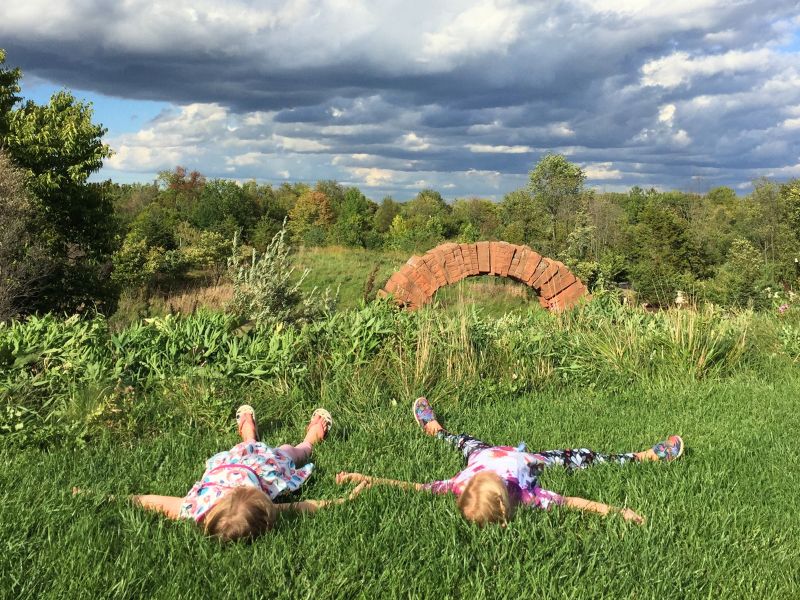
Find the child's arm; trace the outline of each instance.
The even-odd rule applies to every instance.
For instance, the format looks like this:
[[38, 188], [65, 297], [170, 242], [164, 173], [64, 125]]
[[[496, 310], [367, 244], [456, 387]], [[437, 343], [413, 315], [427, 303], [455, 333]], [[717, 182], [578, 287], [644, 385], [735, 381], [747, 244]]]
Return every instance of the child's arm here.
[[172, 519], [179, 519], [179, 513], [183, 498], [169, 496], [151, 495], [133, 495], [131, 499], [133, 503], [147, 510], [159, 512]]
[[644, 523], [645, 519], [627, 507], [623, 509], [611, 506], [598, 502], [592, 501], [578, 497], [565, 497], [563, 505], [569, 508], [592, 512], [606, 516], [612, 512], [619, 512], [626, 521], [631, 521], [640, 525]]
[[322, 508], [342, 504], [357, 497], [368, 485], [366, 482], [362, 482], [353, 490], [347, 498], [341, 498], [330, 500], [307, 500], [291, 503], [280, 503], [274, 505], [279, 512], [290, 512], [313, 513]]
[[[178, 520], [180, 508], [183, 502], [183, 498], [155, 495], [133, 495], [128, 497], [136, 505], [148, 510], [159, 512], [172, 519]], [[86, 490], [76, 487], [72, 487], [72, 495], [74, 496], [85, 493]], [[110, 495], [106, 497], [110, 501], [116, 500], [116, 495]]]
[[342, 484], [348, 482], [357, 482], [361, 484], [366, 484], [371, 485], [375, 484], [392, 486], [404, 489], [410, 489], [418, 491], [423, 489], [424, 484], [368, 476], [358, 473], [353, 473], [339, 472], [336, 477], [336, 484]]

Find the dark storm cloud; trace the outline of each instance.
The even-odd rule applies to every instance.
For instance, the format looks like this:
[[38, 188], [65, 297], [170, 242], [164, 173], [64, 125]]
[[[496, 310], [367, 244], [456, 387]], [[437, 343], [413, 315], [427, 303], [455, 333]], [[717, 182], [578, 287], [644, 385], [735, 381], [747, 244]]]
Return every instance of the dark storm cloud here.
[[[98, 0], [64, 1], [55, 6], [41, 0], [31, 0], [24, 5], [0, 8], [0, 38], [11, 62], [33, 75], [76, 88], [118, 97], [167, 101], [183, 107], [162, 116], [141, 132], [112, 139], [118, 151], [113, 168], [148, 173], [181, 159], [213, 176], [338, 178], [382, 190], [405, 190], [420, 182], [450, 186], [456, 192], [495, 193], [497, 174], [507, 174], [511, 190], [545, 150], [561, 151], [585, 167], [593, 183], [620, 186], [645, 183], [685, 188], [693, 176], [737, 186], [768, 170], [783, 176], [800, 175], [800, 56], [788, 46], [800, 25], [797, 1], [728, 3], [721, 0], [654, 2], [639, 0], [533, 3], [504, 0], [421, 2], [247, 2], [177, 1], [167, 5], [133, 1], [110, 8]], [[188, 154], [182, 146], [191, 138], [194, 151]]]

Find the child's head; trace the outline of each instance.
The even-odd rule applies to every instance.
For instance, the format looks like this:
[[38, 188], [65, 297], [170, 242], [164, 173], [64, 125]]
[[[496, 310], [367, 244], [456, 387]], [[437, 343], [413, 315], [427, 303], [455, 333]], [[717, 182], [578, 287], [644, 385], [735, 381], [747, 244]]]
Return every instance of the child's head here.
[[254, 538], [271, 529], [277, 517], [277, 510], [270, 498], [262, 490], [252, 487], [237, 487], [226, 494], [217, 502], [209, 512], [204, 520], [205, 533], [226, 542], [249, 538]]
[[463, 490], [458, 499], [458, 506], [464, 518], [482, 527], [487, 523], [498, 523], [505, 526], [513, 515], [513, 507], [507, 487], [503, 481], [497, 474], [490, 471], [483, 471], [472, 477]]

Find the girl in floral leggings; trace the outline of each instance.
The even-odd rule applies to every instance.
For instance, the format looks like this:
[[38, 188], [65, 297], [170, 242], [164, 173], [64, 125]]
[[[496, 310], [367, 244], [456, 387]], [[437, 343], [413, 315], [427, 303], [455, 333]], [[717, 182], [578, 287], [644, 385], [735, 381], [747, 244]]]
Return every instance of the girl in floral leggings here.
[[444, 440], [462, 452], [467, 462], [467, 467], [451, 479], [423, 484], [371, 477], [356, 473], [341, 473], [336, 477], [339, 483], [350, 481], [371, 484], [384, 484], [441, 494], [452, 493], [458, 497], [458, 506], [464, 518], [481, 526], [487, 523], [494, 522], [504, 525], [513, 517], [514, 509], [521, 504], [543, 509], [558, 505], [607, 515], [611, 512], [619, 512], [626, 520], [641, 524], [645, 520], [631, 509], [619, 509], [597, 502], [575, 497], [566, 497], [539, 487], [538, 477], [544, 468], [559, 464], [570, 470], [587, 468], [591, 464], [610, 463], [625, 464], [631, 462], [662, 460], [671, 461], [682, 455], [684, 446], [680, 436], [673, 436], [645, 451], [623, 454], [600, 454], [584, 448], [548, 451], [533, 453], [528, 452], [523, 444], [515, 448], [508, 446], [493, 446], [465, 434], [452, 434], [442, 427], [428, 401], [420, 397], [413, 405], [414, 417], [426, 433]]

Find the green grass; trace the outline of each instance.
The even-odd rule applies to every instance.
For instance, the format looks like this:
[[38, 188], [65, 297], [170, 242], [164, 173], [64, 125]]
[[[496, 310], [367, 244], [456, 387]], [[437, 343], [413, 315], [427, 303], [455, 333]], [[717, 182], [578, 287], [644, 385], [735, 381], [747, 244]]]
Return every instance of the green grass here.
[[[496, 295], [484, 286], [464, 283], [430, 309], [407, 313], [380, 302], [306, 326], [240, 330], [234, 318], [216, 313], [154, 319], [111, 332], [103, 318], [65, 321], [51, 317], [0, 327], [0, 577], [0, 598], [360, 597], [581, 598], [790, 598], [797, 594], [799, 456], [797, 451], [800, 329], [796, 307], [783, 316], [711, 309], [649, 313], [623, 307], [599, 293], [591, 304], [558, 316], [521, 303], [511, 314], [492, 316], [499, 304], [483, 312], [482, 298]], [[609, 452], [641, 450], [672, 433], [683, 434], [689, 449], [675, 464], [607, 465], [572, 474], [552, 469], [541, 478], [545, 488], [636, 510], [647, 518], [645, 526], [559, 509], [548, 512], [522, 510], [507, 529], [470, 527], [459, 515], [453, 499], [378, 488], [369, 490], [354, 502], [307, 517], [285, 518], [274, 531], [249, 545], [220, 546], [188, 522], [174, 523], [131, 506], [122, 498], [135, 492], [183, 496], [202, 473], [205, 458], [236, 443], [232, 414], [241, 402], [255, 405], [267, 443], [298, 441], [313, 407], [325, 405], [337, 421], [330, 438], [317, 448], [315, 473], [298, 497], [332, 498], [348, 493], [333, 480], [340, 469], [415, 481], [447, 478], [462, 468], [461, 456], [440, 442], [422, 435], [410, 415], [410, 402], [420, 393], [428, 394], [448, 427], [503, 445], [526, 441], [533, 450], [579, 445]], [[73, 498], [73, 485], [89, 491]]]
[[[558, 509], [548, 513], [523, 509], [507, 529], [478, 529], [462, 521], [451, 498], [381, 489], [370, 489], [354, 502], [313, 516], [283, 519], [275, 531], [249, 545], [219, 546], [188, 523], [173, 523], [104, 496], [146, 492], [183, 495], [201, 472], [205, 457], [236, 442], [231, 415], [238, 401], [251, 401], [261, 416], [262, 436], [275, 443], [298, 440], [311, 408], [323, 402], [337, 418], [331, 437], [318, 448], [315, 473], [300, 495], [304, 498], [333, 498], [347, 491], [333, 483], [337, 470], [353, 470], [417, 481], [449, 477], [461, 468], [460, 456], [437, 440], [423, 436], [410, 417], [410, 398], [391, 397], [380, 378], [349, 395], [338, 389], [322, 389], [321, 398], [296, 390], [282, 395], [266, 384], [219, 392], [220, 418], [210, 422], [177, 422], [137, 439], [107, 433], [81, 448], [0, 446], [0, 595], [9, 598], [151, 597], [156, 598], [223, 597], [328, 598], [351, 597], [462, 597], [657, 598], [661, 597], [790, 598], [797, 592], [798, 519], [796, 505], [800, 468], [796, 437], [800, 422], [797, 405], [800, 378], [788, 367], [760, 377], [744, 373], [724, 380], [640, 382], [617, 391], [554, 385], [520, 396], [473, 391], [431, 398], [447, 425], [499, 444], [525, 441], [534, 449], [581, 445], [609, 451], [638, 450], [673, 432], [683, 434], [689, 449], [677, 463], [598, 467], [572, 474], [553, 469], [542, 476], [545, 488], [635, 509], [648, 518], [645, 526]], [[71, 486], [89, 488], [92, 492], [72, 498]]]

